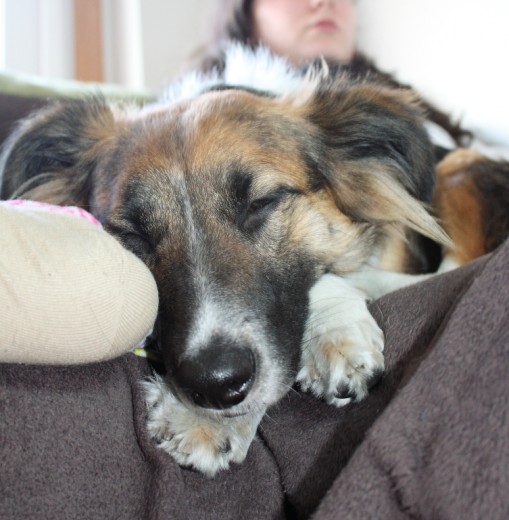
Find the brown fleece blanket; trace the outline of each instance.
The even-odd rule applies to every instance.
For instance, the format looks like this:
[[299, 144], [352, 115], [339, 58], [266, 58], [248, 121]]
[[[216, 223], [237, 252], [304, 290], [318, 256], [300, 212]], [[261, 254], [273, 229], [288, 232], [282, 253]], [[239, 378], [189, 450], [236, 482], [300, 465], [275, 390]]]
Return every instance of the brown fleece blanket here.
[[372, 311], [386, 333], [387, 375], [364, 402], [337, 409], [294, 390], [266, 416], [245, 462], [211, 479], [177, 466], [170, 457], [152, 444], [144, 430], [145, 409], [138, 382], [151, 371], [145, 360], [129, 355], [105, 363], [76, 367], [41, 367], [0, 364], [0, 519], [9, 519], [273, 519], [280, 518], [349, 519], [508, 519], [509, 511], [509, 242], [495, 253], [468, 266], [382, 298], [372, 304]]

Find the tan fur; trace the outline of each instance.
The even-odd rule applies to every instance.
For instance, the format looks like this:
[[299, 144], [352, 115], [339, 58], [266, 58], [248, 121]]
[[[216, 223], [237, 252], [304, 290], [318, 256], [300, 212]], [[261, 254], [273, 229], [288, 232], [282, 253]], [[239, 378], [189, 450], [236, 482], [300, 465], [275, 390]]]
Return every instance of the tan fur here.
[[407, 258], [407, 242], [403, 233], [389, 226], [386, 233], [386, 236], [380, 257], [379, 263], [379, 267], [384, 270], [398, 272], [406, 272], [407, 268], [406, 264]]
[[[115, 207], [122, 208], [122, 195], [131, 179], [136, 177], [144, 182], [155, 182], [156, 188], [168, 202], [155, 205], [159, 214], [152, 217], [163, 222], [170, 215], [172, 220], [179, 219], [177, 206], [172, 209], [171, 198], [165, 179], [183, 184], [192, 182], [196, 192], [203, 191], [204, 206], [219, 208], [223, 202], [221, 192], [208, 189], [217, 181], [216, 176], [226, 175], [236, 161], [248, 167], [254, 175], [251, 198], [262, 197], [283, 184], [302, 193], [290, 204], [283, 204], [260, 240], [260, 251], [270, 251], [271, 243], [286, 236], [291, 247], [306, 248], [322, 267], [340, 273], [355, 270], [368, 259], [375, 245], [391, 226], [399, 233], [405, 225], [443, 243], [447, 243], [447, 238], [421, 204], [417, 203], [391, 176], [387, 166], [376, 159], [357, 161], [338, 159], [338, 184], [313, 193], [309, 188], [308, 173], [302, 159], [301, 141], [307, 133], [311, 139], [317, 139], [316, 129], [306, 116], [316, 102], [305, 95], [298, 104], [284, 98], [279, 102], [240, 91], [206, 93], [196, 99], [145, 113], [107, 108], [86, 123], [84, 137], [93, 144], [83, 152], [82, 162], [100, 157], [99, 166], [93, 178], [93, 205], [68, 195], [75, 191], [76, 176], [57, 176], [52, 172], [41, 172], [49, 177], [49, 182], [27, 192], [26, 196], [60, 204], [71, 203], [91, 208], [97, 213], [108, 213], [113, 224], [117, 221]], [[355, 98], [367, 98], [369, 102], [383, 105], [403, 118], [409, 116], [404, 111], [414, 102], [407, 94], [362, 85], [342, 101], [355, 118]], [[338, 204], [355, 205], [376, 225], [376, 229], [367, 222], [356, 222], [338, 209]], [[399, 246], [391, 252], [393, 259], [383, 261], [390, 267], [403, 265], [404, 249]], [[123, 154], [116, 154], [114, 163], [107, 162], [124, 139], [130, 140]], [[247, 264], [250, 254], [241, 247], [236, 247], [230, 254], [243, 256]], [[180, 238], [173, 237], [172, 250], [177, 250]], [[42, 123], [54, 116], [54, 111], [48, 111]], [[355, 178], [363, 182], [362, 186], [356, 189]], [[386, 246], [392, 247], [395, 242], [392, 237]], [[261, 128], [253, 132], [253, 124]]]
[[446, 156], [437, 167], [437, 184], [434, 197], [434, 205], [443, 227], [451, 238], [454, 246], [447, 248], [446, 253], [457, 265], [462, 265], [486, 253], [484, 238], [481, 197], [471, 177], [466, 174], [464, 169], [481, 157], [477, 152], [470, 150], [458, 150]]

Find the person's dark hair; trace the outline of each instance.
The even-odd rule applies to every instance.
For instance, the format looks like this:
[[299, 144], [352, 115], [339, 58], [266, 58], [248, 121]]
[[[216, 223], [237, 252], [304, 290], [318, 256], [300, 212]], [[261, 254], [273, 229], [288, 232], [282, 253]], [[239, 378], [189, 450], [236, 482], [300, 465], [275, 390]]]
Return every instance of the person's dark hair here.
[[[215, 69], [222, 72], [224, 65], [224, 46], [227, 41], [236, 41], [255, 48], [258, 43], [253, 36], [253, 17], [252, 12], [253, 0], [216, 0], [218, 5], [216, 12], [216, 18], [209, 41], [195, 52], [186, 67], [187, 70], [200, 70], [205, 73]], [[342, 72], [346, 70], [355, 76], [373, 78], [389, 86], [414, 90], [408, 85], [403, 84], [396, 80], [392, 75], [382, 71], [371, 60], [357, 51], [352, 61], [346, 64], [329, 63], [331, 70]], [[458, 145], [465, 146], [472, 139], [472, 134], [453, 121], [446, 113], [439, 110], [419, 95], [424, 110], [428, 119], [446, 130]]]
[[245, 43], [250, 43], [252, 40], [252, 30], [253, 26], [252, 11], [253, 0], [223, 0], [219, 3], [221, 4], [220, 13], [217, 18], [215, 30], [219, 38], [226, 38], [231, 39]]
[[253, 0], [215, 0], [217, 4], [216, 15], [208, 41], [194, 52], [185, 68], [189, 70], [197, 69], [207, 73], [213, 69], [222, 70], [224, 63], [224, 58], [223, 51], [225, 42], [230, 41], [236, 41], [254, 47], [256, 44], [253, 37], [253, 27], [252, 8]]

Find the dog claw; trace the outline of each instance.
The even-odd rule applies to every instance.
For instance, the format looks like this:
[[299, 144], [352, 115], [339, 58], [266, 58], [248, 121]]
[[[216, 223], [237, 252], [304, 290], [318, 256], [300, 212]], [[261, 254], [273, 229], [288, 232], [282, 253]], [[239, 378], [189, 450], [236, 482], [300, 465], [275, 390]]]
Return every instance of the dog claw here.
[[244, 460], [264, 411], [257, 412], [236, 417], [226, 417], [215, 419], [202, 413], [199, 416], [177, 399], [161, 378], [157, 377], [151, 381], [144, 383], [146, 396], [148, 416], [147, 427], [149, 435], [154, 439], [159, 448], [169, 453], [180, 466], [194, 469], [212, 478], [219, 470], [227, 469], [231, 463], [239, 463]]
[[226, 439], [219, 448], [220, 453], [225, 454], [231, 453], [232, 447], [231, 443], [229, 439]]
[[383, 333], [370, 313], [361, 294], [339, 277], [325, 274], [310, 292], [310, 309], [301, 359], [301, 368], [296, 379], [303, 390], [310, 391], [316, 396], [324, 398], [330, 404], [340, 407], [354, 401], [361, 401], [368, 393], [368, 389], [374, 386], [380, 379], [384, 370], [383, 346], [384, 342]]
[[371, 376], [367, 379], [367, 385], [368, 389], [372, 389], [373, 388], [382, 380], [384, 372], [383, 369], [378, 369], [380, 370], [375, 370]]
[[355, 399], [355, 395], [347, 384], [342, 384], [338, 389], [337, 387], [336, 392], [333, 396], [337, 399]]

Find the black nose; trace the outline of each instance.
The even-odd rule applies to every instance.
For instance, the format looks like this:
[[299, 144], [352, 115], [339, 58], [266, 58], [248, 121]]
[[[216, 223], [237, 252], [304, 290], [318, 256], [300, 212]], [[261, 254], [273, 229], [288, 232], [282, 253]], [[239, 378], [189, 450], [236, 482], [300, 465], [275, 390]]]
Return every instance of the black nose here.
[[175, 372], [175, 377], [179, 386], [189, 397], [194, 403], [203, 408], [225, 409], [240, 403], [245, 399], [254, 382], [256, 367], [254, 355], [250, 349], [234, 346], [221, 341], [215, 341], [214, 343], [199, 351], [197, 356], [186, 358], [182, 361]]

